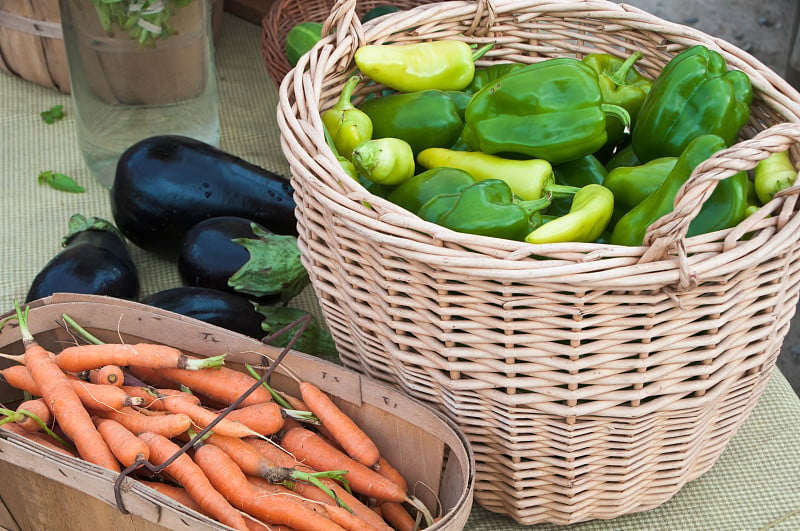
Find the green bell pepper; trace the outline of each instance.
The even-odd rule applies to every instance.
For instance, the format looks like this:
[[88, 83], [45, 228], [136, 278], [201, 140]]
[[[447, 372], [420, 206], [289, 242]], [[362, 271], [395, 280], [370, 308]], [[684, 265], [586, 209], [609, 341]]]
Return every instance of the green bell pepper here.
[[467, 172], [456, 168], [444, 167], [435, 167], [417, 174], [410, 179], [397, 186], [386, 198], [390, 201], [412, 212], [417, 213], [421, 206], [437, 195], [456, 193], [477, 181]]
[[754, 190], [760, 204], [765, 204], [771, 200], [777, 192], [793, 185], [799, 173], [791, 161], [788, 151], [779, 151], [771, 154], [765, 159], [758, 162], [754, 170]]
[[469, 95], [473, 95], [487, 85], [494, 82], [500, 78], [523, 67], [524, 63], [497, 63], [486, 66], [476, 67], [474, 74], [473, 79], [469, 85], [465, 88], [463, 92]]
[[641, 163], [636, 156], [633, 150], [632, 145], [628, 144], [617, 151], [612, 156], [605, 164], [606, 170], [609, 172], [618, 167], [629, 166], [636, 166], [641, 164]]
[[[675, 198], [678, 191], [698, 165], [726, 146], [725, 140], [717, 135], [706, 134], [697, 137], [689, 143], [664, 181], [657, 189], [622, 217], [614, 227], [611, 237], [611, 244], [637, 246], [642, 245], [647, 228], [656, 220], [673, 211]], [[747, 206], [747, 176], [745, 172], [740, 172], [717, 183], [715, 190], [705, 203], [698, 214], [690, 223], [687, 236], [692, 236], [724, 229], [734, 226], [744, 219]]]
[[[604, 103], [618, 105], [624, 108], [630, 116], [631, 128], [635, 124], [641, 107], [652, 86], [652, 81], [640, 73], [634, 68], [635, 62], [639, 60], [642, 56], [641, 52], [635, 51], [625, 61], [611, 54], [603, 53], [592, 53], [585, 56], [582, 61], [598, 73], [598, 80]], [[606, 122], [606, 129], [608, 137], [605, 145], [616, 145], [624, 139], [626, 132], [623, 123], [614, 117], [610, 117]]]
[[695, 45], [674, 56], [660, 72], [642, 106], [632, 132], [633, 150], [640, 161], [645, 162], [664, 156], [679, 156], [690, 142], [699, 135], [713, 134], [722, 138], [727, 146], [733, 144], [740, 130], [748, 122], [753, 94], [749, 75], [739, 70], [728, 70], [725, 59], [721, 54], [702, 45]]
[[678, 157], [661, 157], [644, 164], [633, 166], [621, 166], [610, 171], [602, 184], [612, 192], [615, 199], [615, 212], [612, 220], [616, 221], [658, 189], [678, 162]]
[[473, 79], [475, 68], [474, 62], [494, 45], [490, 44], [474, 51], [467, 42], [456, 40], [439, 40], [405, 44], [373, 44], [359, 47], [354, 54], [354, 61], [363, 74], [375, 81], [400, 92], [413, 92], [430, 89], [449, 90], [463, 90]]
[[593, 242], [598, 239], [609, 224], [614, 207], [614, 196], [611, 191], [599, 184], [592, 183], [582, 187], [574, 196], [571, 207], [568, 213], [544, 224], [536, 228], [525, 237], [525, 242], [539, 244], [565, 242]]
[[409, 144], [401, 139], [389, 137], [367, 140], [357, 145], [352, 153], [351, 160], [359, 174], [371, 182], [386, 185], [397, 185], [409, 179], [414, 175], [416, 168], [413, 153]]
[[[601, 162], [594, 155], [590, 154], [572, 161], [553, 166], [556, 184], [574, 187], [581, 188], [589, 184], [603, 184], [607, 175], [607, 171]], [[557, 216], [561, 216], [569, 212], [573, 198], [571, 197], [559, 197], [553, 199], [551, 205], [548, 209], [548, 213]]]
[[458, 232], [516, 240], [521, 241], [531, 230], [531, 216], [549, 205], [549, 198], [542, 198], [532, 201], [516, 201], [510, 187], [504, 181], [497, 179], [488, 179], [473, 183], [456, 193], [437, 195], [422, 205], [417, 213], [421, 218]]
[[556, 185], [552, 165], [543, 159], [509, 159], [477, 151], [463, 151], [441, 148], [429, 148], [417, 154], [417, 161], [423, 168], [446, 167], [457, 168], [467, 172], [478, 181], [489, 179], [501, 179], [510, 186], [514, 194], [525, 200], [536, 200], [547, 194], [553, 197], [572, 196], [578, 188]]
[[409, 93], [399, 93], [367, 99], [360, 104], [359, 109], [369, 117], [373, 125], [373, 138], [393, 137], [402, 139], [409, 143], [415, 155], [424, 149], [431, 147], [440, 147], [449, 148], [457, 141], [463, 128], [463, 121], [455, 101], [449, 94], [443, 91], [434, 89]]
[[361, 80], [361, 76], [355, 75], [350, 77], [344, 86], [337, 103], [332, 107], [321, 113], [321, 119], [339, 155], [349, 159], [355, 146], [362, 142], [371, 138], [373, 133], [373, 125], [370, 117], [351, 103], [352, 94], [355, 88]]
[[491, 154], [514, 153], [545, 160], [557, 165], [595, 152], [606, 144], [606, 115], [611, 114], [618, 116], [626, 126], [630, 124], [628, 113], [621, 106], [604, 104], [596, 72], [578, 59], [563, 57], [548, 59], [527, 65], [501, 77], [474, 94], [466, 110], [463, 140], [473, 150]]

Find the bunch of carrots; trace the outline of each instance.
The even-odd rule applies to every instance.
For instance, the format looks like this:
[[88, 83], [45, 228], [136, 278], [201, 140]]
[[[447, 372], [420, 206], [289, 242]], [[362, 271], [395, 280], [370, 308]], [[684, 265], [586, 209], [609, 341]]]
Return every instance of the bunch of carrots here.
[[[242, 530], [351, 531], [411, 531], [428, 526], [435, 520], [427, 508], [410, 491], [405, 479], [384, 457], [370, 437], [321, 390], [309, 382], [299, 381], [299, 397], [278, 392], [262, 381], [252, 367], [250, 375], [224, 366], [224, 356], [196, 359], [170, 346], [150, 343], [128, 344], [101, 343], [86, 332], [84, 337], [90, 340], [51, 353], [37, 343], [28, 326], [28, 312], [15, 305], [24, 348], [23, 355], [0, 354], [18, 363], [0, 371], [8, 384], [25, 392], [26, 398], [14, 409], [0, 409], [2, 427], [57, 450], [126, 475], [229, 527]], [[84, 330], [65, 315], [75, 329]]]

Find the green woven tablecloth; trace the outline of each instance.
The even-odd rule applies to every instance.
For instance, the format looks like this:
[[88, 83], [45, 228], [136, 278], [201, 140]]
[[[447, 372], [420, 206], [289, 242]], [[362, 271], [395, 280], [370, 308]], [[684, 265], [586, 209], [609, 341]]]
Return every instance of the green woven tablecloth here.
[[[13, 298], [24, 299], [31, 279], [57, 251], [71, 214], [80, 213], [112, 219], [106, 190], [95, 183], [84, 166], [74, 136], [69, 97], [0, 71], [0, 265], [0, 306], [9, 311]], [[654, 510], [606, 521], [595, 521], [568, 527], [584, 530], [715, 530], [800, 529], [800, 401], [777, 369], [759, 404], [711, 471], [689, 484], [669, 502]], [[226, 14], [217, 44], [218, 79], [221, 114], [221, 147], [258, 165], [288, 176], [288, 166], [280, 149], [275, 114], [277, 94], [265, 70], [260, 53], [259, 27]], [[175, 265], [135, 248], [132, 254], [140, 270], [143, 295], [180, 284]], [[38, 185], [36, 176], [45, 169], [68, 173], [88, 190], [83, 194], [69, 194]], [[510, 519], [475, 507], [466, 529], [493, 531], [531, 528], [514, 524]], [[47, 126], [38, 114], [56, 104], [65, 104], [67, 116], [63, 121]], [[301, 297], [300, 304], [314, 304], [309, 291]], [[558, 526], [539, 525], [534, 529], [566, 529]]]

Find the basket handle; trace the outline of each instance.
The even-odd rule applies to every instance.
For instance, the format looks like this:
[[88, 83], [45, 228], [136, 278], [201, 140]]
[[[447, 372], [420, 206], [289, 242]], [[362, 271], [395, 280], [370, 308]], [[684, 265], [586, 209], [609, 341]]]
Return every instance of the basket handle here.
[[[323, 24], [322, 31], [322, 37], [335, 34], [335, 46], [339, 49], [347, 49], [348, 53], [344, 54], [342, 62], [349, 63], [352, 59], [357, 49], [366, 43], [364, 31], [356, 10], [358, 0], [335, 0], [328, 17]], [[493, 24], [495, 16], [495, 10], [491, 0], [473, 0], [477, 4], [474, 16], [468, 30], [463, 33], [470, 35], [486, 35]]]
[[[658, 219], [649, 226], [644, 237], [643, 244], [648, 247], [638, 262], [643, 263], [664, 259], [671, 249], [685, 247], [684, 242], [691, 222], [697, 215], [706, 201], [712, 194], [718, 182], [739, 172], [753, 169], [759, 161], [764, 159], [774, 152], [785, 151], [795, 144], [800, 144], [800, 123], [780, 123], [770, 127], [751, 138], [719, 151], [707, 160], [698, 165], [689, 178], [678, 191], [675, 199], [673, 211]], [[800, 193], [800, 187], [794, 186], [791, 193]]]

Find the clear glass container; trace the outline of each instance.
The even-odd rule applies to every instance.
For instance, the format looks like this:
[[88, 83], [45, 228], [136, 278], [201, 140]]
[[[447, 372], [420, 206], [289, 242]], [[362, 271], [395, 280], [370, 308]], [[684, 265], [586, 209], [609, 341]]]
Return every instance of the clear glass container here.
[[210, 0], [122, 0], [110, 3], [96, 0], [59, 0], [64, 42], [66, 47], [77, 138], [83, 158], [95, 179], [105, 187], [112, 187], [118, 157], [129, 147], [141, 139], [160, 134], [177, 134], [191, 137], [213, 145], [219, 145], [219, 121]]

